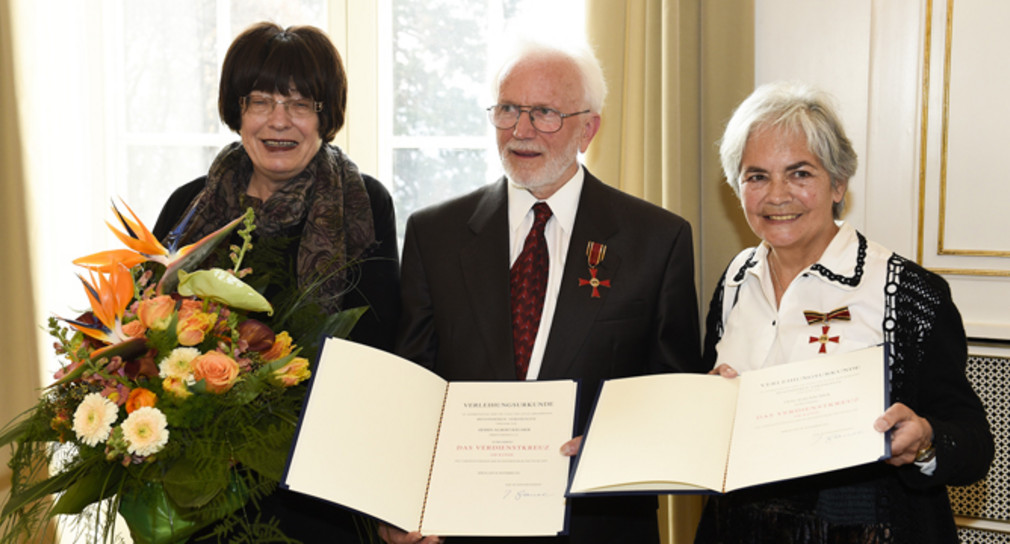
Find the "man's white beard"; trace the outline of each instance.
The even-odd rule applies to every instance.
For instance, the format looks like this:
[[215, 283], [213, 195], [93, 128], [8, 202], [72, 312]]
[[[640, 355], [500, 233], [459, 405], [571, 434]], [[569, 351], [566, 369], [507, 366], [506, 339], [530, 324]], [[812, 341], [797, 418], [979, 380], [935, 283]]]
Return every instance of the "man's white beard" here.
[[544, 151], [536, 147], [531, 149], [524, 148], [520, 145], [508, 146], [500, 153], [500, 158], [508, 179], [513, 183], [530, 191], [535, 191], [539, 189], [567, 181], [560, 178], [573, 163], [578, 161], [579, 145], [578, 139], [572, 138], [567, 146], [562, 152], [548, 158], [546, 162], [537, 170], [532, 172], [513, 168], [508, 158], [510, 149], [525, 149], [540, 152]]

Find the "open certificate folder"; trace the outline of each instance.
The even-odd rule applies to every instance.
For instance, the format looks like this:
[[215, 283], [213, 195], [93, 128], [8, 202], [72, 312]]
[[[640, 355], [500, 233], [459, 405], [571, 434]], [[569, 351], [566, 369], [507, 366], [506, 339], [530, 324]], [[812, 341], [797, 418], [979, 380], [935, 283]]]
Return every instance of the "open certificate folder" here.
[[888, 405], [889, 381], [885, 347], [879, 346], [844, 354], [828, 356], [746, 372], [733, 380], [714, 375], [668, 374], [609, 380], [602, 387], [577, 462], [568, 496], [598, 493], [722, 492], [830, 471], [880, 460], [890, 456], [889, 438], [872, 426]]
[[386, 352], [339, 339], [326, 339], [281, 486], [351, 508], [405, 530], [443, 536], [521, 536], [563, 534], [567, 517], [565, 492], [571, 461], [559, 449], [573, 434], [577, 384], [573, 380], [516, 382], [447, 382], [425, 368]]

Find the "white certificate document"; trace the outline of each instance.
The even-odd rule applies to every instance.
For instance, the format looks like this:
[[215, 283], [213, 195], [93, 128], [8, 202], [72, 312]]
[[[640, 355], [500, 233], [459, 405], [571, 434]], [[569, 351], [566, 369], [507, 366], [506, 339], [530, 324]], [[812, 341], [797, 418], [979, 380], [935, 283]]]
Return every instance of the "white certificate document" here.
[[735, 489], [768, 482], [810, 475], [873, 461], [889, 454], [888, 442], [883, 434], [873, 428], [873, 423], [887, 408], [887, 390], [882, 346], [854, 352], [785, 365], [774, 366], [744, 375], [748, 379], [742, 380], [725, 484], [726, 489]]
[[609, 493], [722, 492], [874, 462], [890, 455], [888, 436], [873, 429], [873, 423], [888, 407], [888, 368], [885, 347], [879, 346], [848, 353], [827, 356], [748, 372], [729, 380], [716, 375], [668, 374], [609, 380], [601, 388], [569, 489], [569, 496]]
[[481, 383], [479, 387], [454, 387], [475, 384], [456, 381], [448, 392], [442, 426], [452, 431], [440, 435], [422, 524], [428, 533], [445, 536], [483, 534], [518, 536], [555, 534], [559, 533], [558, 521], [564, 519], [566, 503], [565, 495], [571, 459], [561, 454], [560, 447], [572, 435], [576, 389], [575, 381], [529, 381], [517, 388], [514, 382]]
[[571, 459], [560, 454], [560, 447], [573, 436], [577, 383], [572, 380], [513, 382], [448, 382], [423, 367], [380, 350], [342, 340], [328, 339], [321, 352], [282, 484], [290, 490], [312, 495], [379, 519], [404, 530], [442, 536], [552, 536], [564, 532], [567, 515], [565, 492]]

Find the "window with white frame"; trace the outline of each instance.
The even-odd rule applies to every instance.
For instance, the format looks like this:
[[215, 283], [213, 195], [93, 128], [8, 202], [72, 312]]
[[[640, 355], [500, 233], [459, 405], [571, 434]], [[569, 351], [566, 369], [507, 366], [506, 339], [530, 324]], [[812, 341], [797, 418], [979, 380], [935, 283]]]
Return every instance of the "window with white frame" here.
[[584, 40], [584, 9], [582, 0], [469, 0], [385, 0], [379, 15], [379, 73], [380, 174], [390, 187], [397, 207], [399, 233], [402, 238], [407, 216], [417, 209], [470, 191], [500, 176], [502, 172], [495, 147], [493, 129], [487, 120], [485, 110], [493, 101], [489, 82], [500, 39], [509, 30], [547, 32], [555, 40], [559, 35]]
[[[346, 63], [351, 87], [348, 122], [337, 140], [365, 170], [386, 183], [394, 197], [401, 236], [404, 222], [414, 210], [486, 184], [501, 175], [492, 132], [484, 111], [491, 101], [487, 80], [496, 37], [510, 24], [581, 38], [583, 27], [582, 0], [172, 0], [104, 0], [86, 3], [74, 0], [13, 0], [12, 8], [20, 121], [25, 156], [36, 315], [75, 317], [88, 303], [71, 263], [74, 258], [120, 245], [103, 224], [111, 218], [110, 203], [122, 198], [150, 228], [173, 189], [205, 173], [221, 147], [237, 138], [217, 117], [217, 93], [221, 62], [232, 39], [251, 23], [268, 20], [283, 26], [309, 24], [329, 31]], [[43, 384], [49, 382], [58, 365], [41, 322], [38, 339]], [[366, 89], [362, 102], [355, 99], [355, 86]]]
[[[327, 26], [327, 0], [107, 0], [96, 2], [22, 0], [12, 3], [19, 106], [25, 157], [36, 305], [36, 314], [43, 319], [55, 314], [71, 318], [88, 307], [87, 300], [70, 261], [77, 257], [120, 246], [103, 223], [112, 219], [111, 201], [122, 199], [151, 228], [164, 202], [175, 188], [205, 173], [220, 147], [238, 138], [217, 119], [217, 92], [221, 61], [233, 37], [255, 21], [271, 20], [283, 25], [307, 24]], [[38, 338], [43, 383], [48, 383], [57, 364], [42, 326]]]
[[[38, 316], [69, 315], [88, 306], [70, 263], [76, 257], [119, 245], [106, 228], [111, 200], [122, 198], [150, 227], [173, 189], [205, 173], [220, 147], [238, 138], [217, 117], [217, 92], [221, 62], [232, 39], [250, 24], [267, 19], [283, 26], [309, 24], [329, 31], [346, 62], [351, 88], [348, 122], [337, 140], [364, 169], [386, 183], [394, 197], [400, 231], [412, 211], [485, 184], [501, 175], [492, 132], [483, 110], [491, 103], [488, 80], [495, 39], [510, 25], [580, 38], [584, 27], [581, 0], [178, 0], [105, 0], [97, 2], [19, 0], [13, 3], [19, 72], [18, 85], [29, 193], [37, 312]], [[55, 364], [45, 332], [40, 328], [38, 344], [44, 357], [43, 381], [49, 381]], [[357, 101], [355, 92], [373, 103], [366, 107]], [[357, 13], [371, 13], [363, 21]]]

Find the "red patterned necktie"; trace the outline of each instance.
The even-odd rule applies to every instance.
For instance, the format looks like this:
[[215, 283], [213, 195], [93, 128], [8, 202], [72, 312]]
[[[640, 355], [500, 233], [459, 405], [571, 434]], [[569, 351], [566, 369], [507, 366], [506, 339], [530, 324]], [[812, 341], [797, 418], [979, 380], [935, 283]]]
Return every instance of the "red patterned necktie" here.
[[517, 378], [525, 381], [534, 342], [539, 328], [546, 290], [549, 265], [548, 250], [544, 234], [545, 226], [552, 213], [548, 205], [542, 201], [532, 206], [535, 215], [533, 224], [525, 240], [522, 251], [510, 270], [511, 298], [511, 309], [513, 328], [513, 347]]

